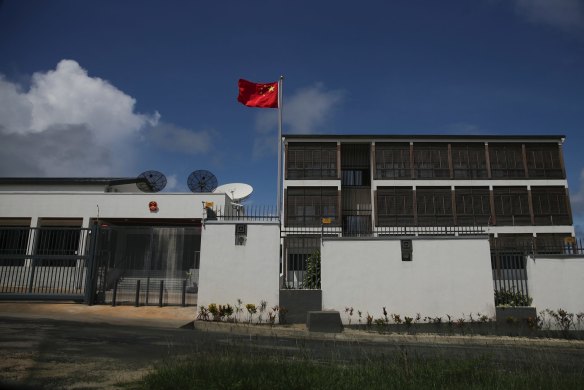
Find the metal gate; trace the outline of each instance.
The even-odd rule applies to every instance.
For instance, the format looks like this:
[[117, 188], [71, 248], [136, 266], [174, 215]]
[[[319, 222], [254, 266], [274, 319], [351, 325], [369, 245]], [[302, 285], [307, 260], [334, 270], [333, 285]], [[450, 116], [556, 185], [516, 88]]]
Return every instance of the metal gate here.
[[0, 227], [0, 299], [13, 300], [72, 300], [92, 303], [93, 296], [92, 291], [94, 271], [93, 255], [95, 250], [96, 232], [97, 227], [92, 228], [66, 227], [42, 227], [38, 228], [22, 227]]
[[96, 286], [95, 303], [117, 305], [156, 305], [160, 306], [171, 305], [195, 305], [197, 301], [201, 226], [109, 226], [99, 228], [96, 253]]

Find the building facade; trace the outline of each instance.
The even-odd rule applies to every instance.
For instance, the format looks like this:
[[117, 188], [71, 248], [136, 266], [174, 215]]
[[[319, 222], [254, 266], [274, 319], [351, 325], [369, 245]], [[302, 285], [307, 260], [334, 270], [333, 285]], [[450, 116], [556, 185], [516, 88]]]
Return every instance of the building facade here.
[[538, 136], [339, 135], [285, 135], [284, 140], [284, 208], [282, 229], [286, 238], [284, 242], [284, 271], [288, 284], [297, 279], [293, 272], [303, 270], [306, 257], [318, 247], [322, 235], [350, 237], [360, 236], [415, 235], [443, 232], [455, 235], [480, 230], [489, 234], [492, 248], [514, 248], [525, 246], [544, 248], [561, 247], [574, 233], [562, 146], [566, 137], [560, 135]]
[[[84, 284], [87, 259], [94, 258], [102, 275], [98, 279], [98, 290], [111, 301], [115, 283], [120, 299], [124, 289], [133, 290], [137, 281], [141, 279], [146, 296], [163, 287], [156, 283], [164, 282], [164, 291], [176, 291], [175, 301], [180, 302], [182, 283], [187, 278], [189, 292], [195, 293], [198, 281], [202, 228], [211, 208], [230, 210], [231, 199], [224, 193], [166, 193], [144, 192], [138, 188], [139, 179], [133, 178], [0, 178], [0, 292], [16, 294], [55, 294], [62, 290], [72, 296], [86, 290]], [[79, 280], [72, 288], [69, 280]], [[92, 251], [90, 243], [95, 243], [96, 248]], [[91, 236], [97, 234], [97, 239]]]

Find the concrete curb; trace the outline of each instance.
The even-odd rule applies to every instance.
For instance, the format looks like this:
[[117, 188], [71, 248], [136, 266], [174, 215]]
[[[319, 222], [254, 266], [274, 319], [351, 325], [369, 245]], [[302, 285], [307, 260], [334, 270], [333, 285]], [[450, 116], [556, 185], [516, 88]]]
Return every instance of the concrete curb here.
[[193, 325], [194, 329], [207, 332], [215, 332], [254, 336], [281, 338], [299, 338], [315, 340], [332, 340], [359, 343], [423, 344], [448, 345], [482, 345], [548, 347], [557, 347], [579, 349], [584, 349], [584, 340], [545, 339], [525, 338], [502, 336], [456, 335], [420, 334], [382, 334], [345, 328], [342, 333], [331, 333], [309, 332], [305, 325], [276, 325], [272, 327], [267, 324], [261, 325], [241, 323], [231, 323], [200, 321], [195, 321]]

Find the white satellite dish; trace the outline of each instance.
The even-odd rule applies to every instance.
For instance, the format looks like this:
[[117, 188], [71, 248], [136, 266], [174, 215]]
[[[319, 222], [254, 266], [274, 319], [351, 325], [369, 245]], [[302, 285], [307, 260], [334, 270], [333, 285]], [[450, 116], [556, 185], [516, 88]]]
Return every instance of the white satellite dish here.
[[251, 196], [253, 189], [250, 185], [243, 183], [229, 183], [218, 186], [212, 193], [224, 193], [228, 195], [232, 200], [236, 202], [240, 202], [245, 200]]

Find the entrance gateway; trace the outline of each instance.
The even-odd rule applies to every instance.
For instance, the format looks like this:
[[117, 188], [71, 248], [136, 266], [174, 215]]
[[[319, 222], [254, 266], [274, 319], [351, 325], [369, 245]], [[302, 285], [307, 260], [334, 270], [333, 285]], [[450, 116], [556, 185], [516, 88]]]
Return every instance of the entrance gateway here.
[[0, 299], [13, 300], [70, 300], [94, 304], [182, 305], [195, 305], [197, 293], [201, 230], [200, 224], [185, 226], [115, 226], [94, 224], [92, 228], [66, 227], [0, 227]]

